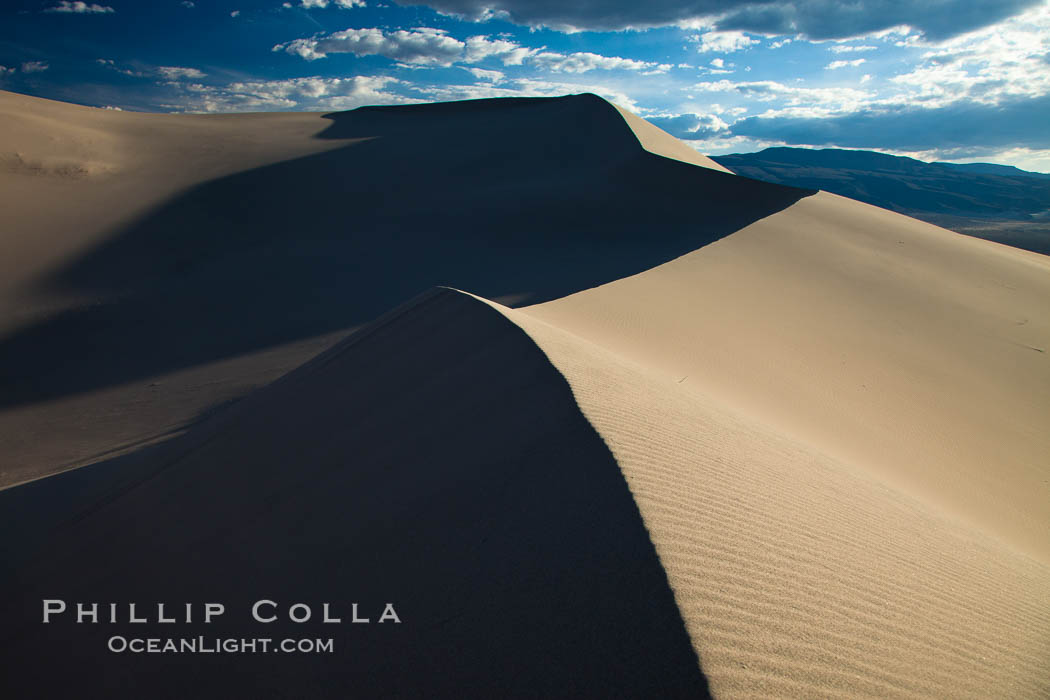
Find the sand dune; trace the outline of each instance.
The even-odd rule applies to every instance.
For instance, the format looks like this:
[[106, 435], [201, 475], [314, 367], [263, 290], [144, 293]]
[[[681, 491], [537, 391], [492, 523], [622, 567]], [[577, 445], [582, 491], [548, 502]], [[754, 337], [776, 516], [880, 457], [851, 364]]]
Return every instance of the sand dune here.
[[[8, 392], [2, 410], [6, 483], [55, 471], [60, 457], [94, 461], [93, 465], [0, 492], [3, 542], [1, 650], [16, 670], [8, 685], [56, 690], [90, 672], [140, 695], [214, 695], [232, 667], [256, 693], [438, 696], [1047, 697], [1050, 660], [1050, 412], [1050, 264], [1045, 257], [969, 238], [840, 197], [773, 186], [730, 175], [651, 125], [592, 96], [364, 109], [337, 115], [288, 117], [284, 158], [242, 167], [173, 194], [127, 225], [100, 222], [94, 235], [42, 257], [9, 298], [32, 307], [31, 320], [12, 324], [0, 347]], [[398, 606], [403, 624], [339, 630], [346, 656], [265, 662], [258, 657], [142, 657], [114, 665], [102, 645], [118, 626], [39, 625], [39, 599], [58, 591], [69, 600], [226, 601], [231, 613], [216, 629], [236, 637], [253, 633], [242, 611], [259, 597]], [[102, 169], [73, 177], [17, 166], [4, 174], [32, 190], [37, 181], [83, 182], [119, 177]], [[85, 161], [111, 163], [127, 128], [93, 113], [106, 138]], [[99, 461], [89, 450], [129, 449], [128, 437], [155, 439], [195, 418], [200, 421], [170, 440]], [[62, 675], [54, 674], [55, 635], [74, 641]], [[165, 117], [206, 142], [206, 119]], [[58, 292], [103, 298], [98, 310], [70, 304]], [[382, 312], [433, 284], [452, 284], [473, 294], [439, 287], [382, 316]], [[160, 390], [136, 417], [127, 411], [153, 382]], [[59, 369], [52, 364], [71, 345], [90, 346]], [[213, 118], [227, 130], [260, 116]], [[31, 438], [59, 433], [52, 446], [28, 447]], [[221, 411], [216, 403], [249, 394]], [[272, 635], [297, 631], [284, 621]]]
[[[363, 109], [330, 115], [135, 115], [76, 107], [5, 93], [0, 117], [15, 122], [16, 130], [0, 129], [0, 152], [52, 142], [50, 134], [71, 125], [69, 139], [96, 148], [82, 130], [89, 127], [120, 147], [98, 158], [119, 164], [116, 174], [63, 179], [20, 171], [0, 174], [21, 189], [5, 189], [0, 258], [19, 270], [0, 300], [0, 415], [9, 429], [0, 432], [0, 487], [94, 460], [180, 432], [202, 416], [279, 376], [393, 306], [435, 285], [451, 285], [512, 304], [549, 300], [648, 269], [731, 233], [800, 199], [807, 191], [757, 184], [712, 169], [698, 168], [646, 152], [617, 109], [593, 95]], [[678, 205], [685, 198], [710, 213], [700, 219]]]
[[1050, 412], [1050, 313], [1050, 257], [961, 236], [909, 218], [822, 192], [692, 254], [640, 275], [528, 309], [530, 313], [666, 374], [667, 378], [718, 400], [842, 461], [916, 493], [1046, 562], [1050, 557], [1050, 433], [1044, 429]]
[[[565, 381], [523, 331], [482, 302], [451, 290], [437, 290], [388, 315], [195, 431], [145, 452], [0, 492], [5, 532], [16, 525], [26, 535], [5, 553], [2, 648], [10, 673], [2, 682], [46, 696], [85, 695], [108, 697], [116, 686], [128, 697], [229, 697], [224, 681], [234, 671], [239, 695], [287, 697], [530, 697], [552, 695], [704, 697], [708, 690], [667, 581], [620, 470], [603, 442], [579, 411]], [[297, 625], [285, 619], [262, 628], [267, 637], [336, 636], [341, 657], [303, 656], [277, 664], [267, 655], [121, 657], [116, 665], [104, 644], [111, 634], [135, 634], [137, 625], [76, 625], [69, 617], [46, 627], [40, 623], [40, 599], [60, 589], [69, 601], [169, 601], [169, 611], [187, 601], [224, 600], [229, 613], [206, 633], [239, 638], [261, 634], [248, 615], [254, 601], [330, 603], [348, 620], [353, 601], [373, 625]], [[75, 650], [54, 674], [56, 637]], [[395, 605], [401, 624], [375, 622], [388, 601]], [[85, 687], [83, 677], [102, 675], [105, 684]], [[161, 624], [158, 634], [183, 634]]]
[[525, 328], [569, 381], [580, 407], [610, 448], [627, 479], [657, 549], [716, 697], [1040, 697], [1047, 692], [1045, 670], [1050, 651], [1050, 568], [976, 527], [965, 527], [940, 509], [893, 485], [895, 481], [831, 458], [808, 444], [787, 437], [752, 416], [729, 412], [716, 398], [675, 379], [665, 368], [644, 365], [539, 320], [529, 310], [505, 312]]

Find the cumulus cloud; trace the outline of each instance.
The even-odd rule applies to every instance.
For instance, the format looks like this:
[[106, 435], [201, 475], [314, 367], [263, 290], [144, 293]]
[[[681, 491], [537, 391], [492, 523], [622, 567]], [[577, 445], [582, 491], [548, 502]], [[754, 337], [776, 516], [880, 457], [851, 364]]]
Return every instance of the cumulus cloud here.
[[833, 61], [825, 66], [825, 70], [835, 70], [843, 68], [859, 66], [867, 61], [863, 58], [851, 60], [839, 60]]
[[564, 30], [592, 30], [603, 31], [702, 23], [720, 30], [736, 30], [768, 35], [803, 35], [815, 39], [837, 39], [860, 36], [903, 25], [911, 26], [932, 39], [944, 39], [988, 26], [1036, 5], [1043, 0], [939, 0], [935, 2], [916, 2], [912, 0], [646, 0], [596, 0], [578, 3], [559, 0], [398, 0], [402, 5], [427, 5], [441, 12], [481, 20], [498, 17], [523, 25], [548, 27]]
[[1050, 113], [1050, 95], [1034, 99], [1020, 99], [997, 105], [961, 102], [933, 109], [903, 106], [867, 108], [828, 118], [816, 118], [781, 116], [757, 116], [741, 120], [730, 126], [733, 135], [775, 140], [794, 145], [829, 146], [860, 148], [882, 148], [903, 151], [925, 151], [933, 149], [963, 157], [968, 149], [975, 151], [1021, 147], [1036, 149], [1050, 149], [1050, 130], [1045, 128], [1046, 115]]
[[908, 100], [929, 107], [945, 106], [959, 100], [967, 100], [987, 104], [1023, 97], [1035, 98], [1050, 93], [1050, 5], [1043, 5], [996, 26], [947, 41], [925, 52], [917, 66], [890, 79], [890, 83], [905, 91]]
[[690, 87], [698, 92], [736, 94], [758, 102], [777, 102], [781, 105], [776, 113], [782, 115], [805, 116], [811, 117], [824, 116], [856, 110], [861, 108], [871, 100], [873, 94], [867, 91], [844, 87], [807, 87], [785, 84], [775, 81], [744, 81], [736, 82], [724, 80], [701, 82]]
[[837, 45], [829, 46], [829, 50], [835, 53], [866, 52], [869, 51], [877, 50], [878, 46], [864, 45], [852, 45], [841, 44]]
[[357, 7], [366, 7], [366, 2], [363, 0], [301, 0], [300, 7], [307, 8], [325, 8], [331, 5], [345, 9], [351, 9]]
[[490, 70], [473, 67], [466, 67], [465, 70], [472, 74], [476, 79], [493, 83], [504, 81], [505, 75], [502, 71], [494, 70]]
[[24, 73], [34, 73], [46, 71], [50, 67], [48, 63], [43, 61], [32, 61], [28, 62], [21, 63], [21, 71]]
[[16, 72], [15, 68], [8, 67], [0, 65], [0, 76], [2, 76]]
[[[733, 94], [753, 108], [757, 102], [768, 109], [730, 125], [728, 132], [739, 139], [809, 146], [831, 146], [935, 153], [942, 158], [1043, 149], [1050, 148], [1050, 132], [1045, 125], [1050, 106], [1050, 5], [1044, 4], [995, 25], [934, 44], [915, 42], [908, 45], [924, 50], [910, 67], [876, 82], [866, 73], [853, 88], [808, 87], [771, 81], [740, 82], [714, 81], [691, 86], [697, 92]], [[832, 61], [825, 67], [832, 70], [861, 64], [864, 59]], [[834, 53], [850, 55], [843, 47], [828, 47]], [[907, 32], [885, 33], [887, 42]]]
[[736, 31], [723, 32], [713, 31], [699, 35], [697, 39], [699, 44], [698, 51], [702, 53], [713, 52], [728, 53], [742, 50], [760, 42], [748, 36], [742, 32]]
[[177, 101], [161, 106], [182, 111], [207, 112], [228, 112], [258, 110], [284, 110], [293, 109], [344, 110], [370, 104], [394, 104], [418, 101], [389, 91], [387, 87], [402, 84], [400, 80], [384, 76], [358, 76], [350, 78], [307, 77], [265, 81], [241, 81], [219, 86], [194, 83], [178, 83]]
[[[195, 68], [168, 66], [163, 66], [156, 69], [158, 74], [169, 80], [192, 79], [197, 79], [205, 77], [205, 73]], [[112, 60], [108, 63], [112, 64]]]
[[[936, 43], [912, 39], [907, 29], [884, 32], [878, 39], [905, 44], [916, 52], [910, 65], [874, 80], [868, 72], [851, 87], [808, 87], [800, 77], [795, 82], [714, 80], [689, 86], [689, 91], [707, 95], [724, 94], [739, 104], [746, 104], [751, 116], [737, 120], [715, 134], [698, 129], [705, 147], [720, 148], [730, 143], [775, 143], [800, 146], [861, 148], [906, 153], [925, 153], [941, 159], [969, 157], [998, 153], [1032, 153], [1025, 158], [1038, 160], [1050, 147], [1050, 131], [1045, 127], [1050, 101], [1050, 4], [1043, 4], [997, 24]], [[863, 65], [866, 59], [850, 57], [876, 49], [866, 44], [828, 46], [837, 59], [824, 66], [828, 71]], [[668, 126], [678, 135], [695, 124], [688, 117], [673, 119]], [[710, 105], [702, 95], [695, 105]]]
[[557, 72], [582, 73], [597, 69], [608, 70], [618, 69], [636, 71], [665, 72], [673, 66], [666, 64], [661, 64], [618, 57], [609, 57], [587, 52], [572, 53], [568, 55], [550, 52], [543, 52], [530, 57], [530, 63]]
[[387, 32], [377, 28], [349, 29], [325, 36], [307, 39], [300, 39], [274, 46], [273, 51], [282, 51], [299, 56], [307, 60], [316, 60], [334, 53], [347, 53], [359, 56], [379, 55], [406, 63], [449, 65], [461, 58], [466, 47], [465, 43], [447, 35], [443, 30], [423, 27], [410, 30]]
[[410, 67], [414, 64], [448, 66], [460, 62], [471, 64], [489, 60], [499, 61], [508, 66], [522, 65], [526, 62], [551, 72], [582, 73], [594, 70], [624, 70], [656, 73], [669, 71], [672, 65], [585, 52], [579, 52], [566, 54], [525, 47], [513, 41], [477, 35], [462, 41], [450, 36], [443, 30], [424, 27], [409, 30], [385, 31], [378, 28], [349, 29], [331, 34], [296, 40], [274, 46], [273, 51], [283, 51], [310, 60], [321, 59], [330, 54], [347, 53], [359, 56], [380, 55]]
[[470, 37], [466, 41], [466, 48], [463, 60], [468, 63], [474, 63], [492, 58], [500, 61], [505, 65], [522, 65], [524, 60], [537, 53], [538, 50], [521, 46], [515, 42], [503, 39], [493, 39], [479, 35]]
[[727, 133], [729, 125], [716, 114], [687, 114], [673, 115], [647, 115], [646, 119], [676, 137], [689, 140], [704, 139]]
[[53, 13], [97, 14], [103, 14], [114, 13], [115, 11], [112, 7], [91, 3], [91, 4], [78, 0], [74, 2], [62, 0], [59, 4], [45, 9], [44, 12]]

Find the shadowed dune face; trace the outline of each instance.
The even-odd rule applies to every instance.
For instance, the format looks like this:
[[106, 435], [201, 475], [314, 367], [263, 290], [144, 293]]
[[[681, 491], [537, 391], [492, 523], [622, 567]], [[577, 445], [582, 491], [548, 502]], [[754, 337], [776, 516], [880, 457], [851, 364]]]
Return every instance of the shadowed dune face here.
[[[272, 697], [553, 697], [707, 697], [707, 687], [666, 579], [625, 481], [609, 450], [579, 411], [567, 383], [522, 330], [483, 302], [450, 290], [438, 290], [389, 316], [190, 434], [143, 452], [0, 493], [4, 553], [1, 586], [5, 624], [0, 636], [6, 669], [0, 683], [6, 697], [58, 696], [116, 687], [127, 697], [224, 697], [224, 679], [235, 674], [241, 694]], [[296, 655], [275, 663], [266, 655], [136, 655], [116, 664], [104, 645], [111, 636], [335, 637], [335, 655]], [[226, 616], [209, 626], [73, 624], [71, 615], [48, 626], [40, 624], [41, 597], [69, 600], [158, 602], [215, 601], [226, 604]], [[341, 608], [344, 625], [249, 623], [250, 605], [259, 598]], [[393, 602], [402, 624], [349, 625], [351, 601], [375, 622], [385, 603]], [[63, 674], [52, 672], [61, 647]]]
[[[40, 430], [33, 404], [139, 383], [148, 378], [217, 363], [302, 340], [352, 329], [426, 288], [443, 283], [510, 303], [541, 302], [636, 273], [705, 245], [790, 205], [810, 192], [755, 182], [645, 152], [616, 109], [593, 95], [566, 97], [364, 109], [330, 115], [323, 139], [353, 140], [348, 146], [235, 174], [200, 184], [117, 231], [103, 243], [35, 285], [41, 296], [60, 292], [85, 301], [11, 333], [0, 342], [0, 410], [30, 407], [13, 418], [22, 436]], [[53, 409], [41, 436], [65, 432], [63, 425], [75, 425], [83, 437], [77, 447], [10, 445], [4, 484], [28, 478], [113, 445], [92, 437], [93, 404], [82, 401], [69, 409], [66, 424]], [[189, 408], [150, 409], [165, 415], [130, 432], [110, 421], [103, 432], [138, 438], [206, 409], [209, 377], [197, 378]], [[250, 378], [257, 384], [271, 379], [318, 351], [314, 345], [291, 351], [278, 370], [263, 365]], [[235, 398], [253, 386], [238, 384], [224, 389], [223, 399]], [[181, 378], [160, 383], [159, 393], [178, 394]], [[129, 398], [121, 412], [141, 415]], [[223, 378], [237, 373], [226, 366]]]

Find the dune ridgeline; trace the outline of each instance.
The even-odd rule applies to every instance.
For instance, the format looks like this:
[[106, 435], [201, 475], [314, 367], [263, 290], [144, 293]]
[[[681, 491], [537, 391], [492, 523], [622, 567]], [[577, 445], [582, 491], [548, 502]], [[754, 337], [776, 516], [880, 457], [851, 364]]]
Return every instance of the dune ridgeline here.
[[[337, 114], [160, 115], [105, 111], [0, 92], [0, 600], [3, 689], [106, 695], [89, 678], [141, 697], [227, 697], [230, 682], [256, 696], [475, 697], [1046, 697], [1050, 691], [1050, 258], [962, 235], [839, 196], [740, 178], [633, 114], [591, 95], [362, 108]], [[242, 613], [256, 601], [342, 606], [342, 618], [369, 617], [370, 624], [300, 625], [283, 615], [265, 628], [267, 636], [335, 636], [335, 655], [113, 655], [105, 641], [135, 624], [40, 623], [41, 599], [105, 602], [224, 602], [227, 612], [206, 634], [258, 637], [260, 628]], [[392, 601], [400, 622], [375, 624]]]

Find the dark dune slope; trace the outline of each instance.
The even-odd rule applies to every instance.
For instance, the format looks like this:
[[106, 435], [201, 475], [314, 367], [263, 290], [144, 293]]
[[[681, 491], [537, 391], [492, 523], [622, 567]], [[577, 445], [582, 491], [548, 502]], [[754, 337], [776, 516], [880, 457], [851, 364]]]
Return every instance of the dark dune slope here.
[[[244, 697], [705, 697], [707, 688], [666, 579], [629, 490], [611, 453], [580, 412], [564, 379], [523, 331], [485, 303], [451, 290], [435, 290], [342, 342], [315, 360], [180, 438], [139, 453], [0, 492], [3, 546], [0, 696], [9, 697], [222, 697], [232, 675]], [[335, 653], [272, 658], [273, 654], [110, 654], [105, 643], [114, 634], [141, 637], [334, 638]], [[86, 602], [139, 602], [139, 611], [167, 601], [169, 612], [187, 602], [222, 602], [227, 613], [213, 624], [79, 624], [69, 614], [45, 626], [39, 616], [43, 597]], [[250, 606], [257, 599], [311, 604], [316, 618], [327, 601], [344, 624], [249, 623]], [[374, 624], [387, 603], [393, 603], [402, 623]], [[373, 624], [349, 624], [353, 601]]]
[[[37, 476], [125, 441], [142, 440], [307, 360], [317, 346], [291, 351], [277, 366], [259, 365], [243, 380], [237, 374], [252, 353], [359, 327], [394, 305], [434, 285], [449, 285], [512, 304], [547, 300], [640, 272], [721, 238], [808, 195], [809, 191], [761, 183], [647, 153], [614, 107], [592, 94], [561, 98], [500, 100], [356, 110], [332, 115], [322, 138], [357, 139], [345, 147], [248, 171], [200, 184], [136, 221], [37, 285], [95, 301], [66, 309], [0, 340], [0, 411], [8, 410], [12, 432], [27, 439], [8, 440], [4, 484]], [[145, 387], [158, 376], [242, 357], [218, 374], [166, 379], [148, 392]], [[65, 408], [60, 400], [120, 387], [103, 412], [79, 397]], [[33, 438], [76, 433], [76, 446]], [[44, 421], [32, 406], [55, 400]], [[178, 406], [166, 397], [191, 396]]]

